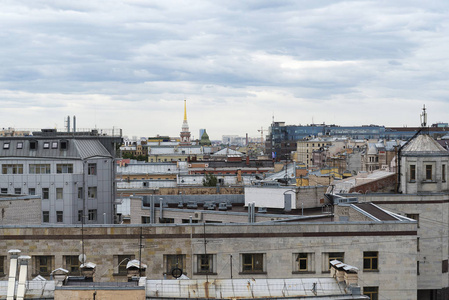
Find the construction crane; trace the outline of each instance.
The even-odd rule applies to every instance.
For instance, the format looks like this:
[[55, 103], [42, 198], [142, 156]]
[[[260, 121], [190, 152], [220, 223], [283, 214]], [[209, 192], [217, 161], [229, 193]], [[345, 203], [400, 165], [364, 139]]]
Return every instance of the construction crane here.
[[262, 126], [260, 130], [256, 130], [261, 133], [261, 144], [263, 145], [264, 142], [263, 135], [264, 130], [267, 131], [267, 129], [264, 129]]

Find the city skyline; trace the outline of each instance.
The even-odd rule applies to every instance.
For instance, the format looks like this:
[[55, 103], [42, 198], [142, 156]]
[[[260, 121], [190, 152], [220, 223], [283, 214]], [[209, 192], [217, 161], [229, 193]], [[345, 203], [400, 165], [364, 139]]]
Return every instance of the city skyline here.
[[447, 121], [449, 87], [447, 78], [449, 37], [448, 4], [442, 1], [427, 3], [403, 1], [290, 1], [275, 3], [271, 1], [183, 2], [168, 1], [156, 4], [138, 0], [125, 1], [60, 3], [43, 0], [30, 2], [7, 1], [2, 4], [0, 23], [2, 27], [1, 44], [0, 95], [2, 127], [29, 128], [63, 128], [66, 115], [77, 115], [77, 126], [81, 128], [122, 128], [125, 136], [180, 135], [183, 118], [183, 101], [187, 98], [187, 116], [191, 133], [196, 139], [200, 128], [205, 128], [211, 139], [219, 140], [222, 135], [260, 137], [259, 128], [267, 129], [273, 118], [293, 125], [319, 123], [356, 126], [372, 124], [390, 126], [420, 126], [419, 115], [424, 104], [428, 110], [428, 124]]

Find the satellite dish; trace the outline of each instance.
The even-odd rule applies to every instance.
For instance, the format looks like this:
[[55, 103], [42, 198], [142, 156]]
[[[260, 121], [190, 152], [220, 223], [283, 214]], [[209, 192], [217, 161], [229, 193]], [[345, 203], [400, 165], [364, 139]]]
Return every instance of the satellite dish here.
[[84, 254], [80, 254], [78, 257], [80, 263], [83, 264], [86, 262], [86, 255]]

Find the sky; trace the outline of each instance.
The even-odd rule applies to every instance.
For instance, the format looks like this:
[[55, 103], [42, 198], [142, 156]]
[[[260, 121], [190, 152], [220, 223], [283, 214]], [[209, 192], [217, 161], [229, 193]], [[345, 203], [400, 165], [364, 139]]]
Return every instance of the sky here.
[[389, 126], [419, 126], [421, 109], [426, 104], [429, 123], [449, 121], [449, 1], [379, 0], [372, 1], [304, 0], [287, 1], [263, 0], [189, 1], [100, 0], [80, 1], [36, 0], [3, 0], [0, 5], [0, 128], [63, 128], [66, 117], [76, 115], [77, 128], [123, 129], [123, 135], [143, 137], [159, 135], [179, 136], [183, 119], [184, 98], [187, 102], [188, 121], [193, 138], [199, 138], [199, 129], [206, 128], [211, 139], [221, 139], [221, 135], [260, 136], [259, 130], [267, 131], [272, 121], [283, 121], [290, 125], [321, 123], [354, 126], [373, 124]]

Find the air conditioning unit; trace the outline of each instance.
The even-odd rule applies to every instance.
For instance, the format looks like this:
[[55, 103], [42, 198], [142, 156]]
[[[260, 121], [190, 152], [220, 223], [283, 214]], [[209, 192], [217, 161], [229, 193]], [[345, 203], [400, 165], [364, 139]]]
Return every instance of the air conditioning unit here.
[[202, 220], [202, 212], [195, 212], [192, 217], [192, 220]]

